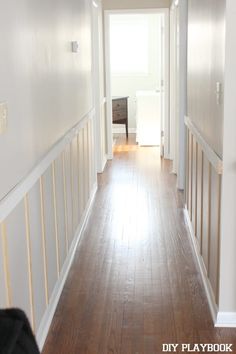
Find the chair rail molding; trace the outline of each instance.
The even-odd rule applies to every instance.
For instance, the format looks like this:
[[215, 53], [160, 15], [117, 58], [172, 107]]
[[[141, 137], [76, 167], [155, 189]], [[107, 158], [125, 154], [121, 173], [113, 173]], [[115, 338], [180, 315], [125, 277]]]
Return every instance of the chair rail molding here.
[[54, 313], [77, 247], [80, 238], [83, 233], [97, 188], [97, 179], [95, 163], [96, 159], [94, 137], [95, 110], [91, 109], [88, 113], [59, 140], [52, 147], [42, 159], [24, 179], [0, 201], [0, 250], [2, 262], [0, 262], [0, 291], [2, 295], [0, 301], [0, 307], [19, 307], [25, 311], [34, 330], [40, 349], [42, 349]]
[[223, 172], [223, 162], [222, 160], [214, 151], [205, 140], [202, 136], [201, 134], [195, 126], [194, 124], [188, 116], [185, 116], [185, 124], [194, 136], [199, 144], [206, 155], [208, 159], [216, 170], [218, 174], [222, 174]]
[[236, 327], [236, 317], [234, 313], [225, 313], [219, 312], [220, 284], [221, 239], [221, 209], [223, 162], [221, 158], [217, 155], [203, 137], [197, 128], [189, 117], [185, 117], [185, 124], [187, 132], [186, 157], [185, 203], [185, 215], [187, 224], [189, 229], [194, 250], [196, 256], [213, 320], [216, 327]]

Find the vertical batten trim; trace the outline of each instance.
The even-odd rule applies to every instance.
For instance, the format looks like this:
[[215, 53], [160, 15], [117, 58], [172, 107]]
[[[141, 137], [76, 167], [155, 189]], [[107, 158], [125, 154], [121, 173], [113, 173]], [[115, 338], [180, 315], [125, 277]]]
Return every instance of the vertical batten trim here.
[[186, 157], [186, 173], [185, 188], [185, 192], [184, 190], [185, 196], [185, 203], [187, 207], [188, 210], [189, 208], [189, 203], [188, 199], [189, 191], [189, 130], [187, 127], [187, 141], [186, 148], [187, 146]]
[[73, 139], [70, 144], [70, 176], [71, 182], [70, 180], [71, 184], [71, 194], [72, 210], [72, 232], [74, 235], [75, 229], [74, 223], [75, 225], [74, 216], [74, 210], [75, 206], [74, 201], [74, 196], [73, 179], [73, 168], [72, 164], [73, 160], [72, 157], [72, 143]]
[[92, 175], [91, 166], [91, 153], [90, 136], [90, 121], [88, 121], [87, 138], [87, 143], [88, 159], [88, 197], [89, 197], [91, 186], [91, 173]]
[[189, 130], [189, 138], [188, 142], [189, 140], [188, 153], [188, 206], [189, 216], [190, 214], [191, 197], [191, 133]]
[[191, 168], [190, 175], [191, 173], [190, 189], [190, 216], [192, 222], [192, 208], [193, 200], [192, 202], [193, 192], [193, 137], [192, 133], [190, 133], [191, 135], [191, 153], [190, 151], [191, 155]]
[[201, 150], [201, 208], [200, 219], [201, 217], [200, 226], [200, 253], [202, 256], [203, 250], [203, 179], [204, 161], [204, 154], [202, 148]]
[[6, 295], [7, 307], [11, 307], [12, 303], [12, 295], [10, 283], [9, 261], [8, 254], [7, 234], [6, 230], [6, 226], [4, 222], [2, 222], [1, 225], [2, 242], [3, 248], [3, 259], [4, 275], [5, 281]]
[[43, 178], [41, 175], [40, 180], [40, 197], [41, 217], [41, 221], [42, 233], [42, 237], [43, 257], [44, 275], [45, 295], [46, 302], [47, 306], [49, 302], [48, 289], [48, 276], [47, 271], [48, 273], [47, 267], [48, 269], [47, 260], [46, 244], [45, 225], [44, 205], [44, 193]]
[[55, 171], [55, 161], [53, 161], [52, 166], [52, 174], [53, 192], [53, 197], [54, 215], [54, 220], [55, 234], [56, 252], [57, 271], [57, 275], [59, 279], [60, 271], [60, 263], [59, 248], [58, 229], [57, 210], [56, 194], [56, 190]]
[[75, 230], [76, 230], [79, 224], [79, 193], [78, 176], [78, 166], [79, 168], [78, 159], [78, 141], [77, 134], [75, 138], [73, 139], [76, 139], [76, 145], [75, 143], [76, 148], [75, 152], [74, 167], [74, 174], [75, 172], [74, 179], [76, 190], [75, 197], [75, 209], [76, 213], [75, 214], [76, 218], [75, 223]]
[[217, 276], [216, 293], [216, 302], [218, 306], [219, 304], [219, 295], [220, 271], [220, 263], [221, 245], [221, 205], [221, 198], [222, 178], [220, 174], [218, 179], [219, 181], [219, 190], [218, 209], [218, 230], [217, 239], [218, 237], [217, 244]]
[[196, 150], [195, 157], [196, 161], [195, 168], [196, 168], [195, 173], [195, 205], [195, 234], [197, 238], [198, 227], [197, 229], [198, 223], [198, 215], [197, 211], [198, 201], [198, 144], [196, 140], [195, 142], [195, 146]]
[[94, 146], [94, 139], [93, 141], [94, 133], [94, 120], [90, 120], [91, 127], [90, 136], [90, 140], [91, 156], [91, 165], [92, 173], [91, 190], [92, 190], [93, 185], [96, 181], [96, 175], [95, 166], [95, 162], [94, 155], [95, 157]]
[[87, 181], [88, 183], [87, 170], [88, 172], [87, 165], [87, 146], [85, 146], [85, 141], [86, 141], [85, 137], [87, 134], [87, 125], [85, 125], [83, 131], [83, 136], [84, 156], [84, 205], [86, 205], [88, 193], [87, 194], [88, 185]]
[[84, 142], [84, 127], [83, 130], [81, 132], [81, 145], [82, 149], [81, 153], [82, 159], [81, 165], [82, 169], [81, 179], [82, 177], [82, 207], [84, 211], [85, 205], [85, 175], [84, 170], [85, 158], [84, 153], [85, 155]]
[[67, 198], [66, 183], [65, 165], [65, 151], [63, 151], [62, 155], [62, 159], [63, 177], [63, 185], [64, 203], [65, 227], [65, 235], [66, 245], [67, 255], [69, 251], [68, 228], [68, 211]]
[[29, 212], [29, 207], [28, 194], [26, 194], [24, 198], [25, 219], [26, 233], [27, 254], [28, 268], [28, 282], [29, 288], [30, 302], [31, 322], [31, 324], [34, 331], [35, 329], [35, 321], [34, 302], [33, 284], [32, 267], [32, 255], [31, 242], [30, 231]]
[[211, 252], [210, 247], [211, 249], [211, 164], [212, 163], [208, 162], [209, 173], [208, 186], [208, 255], [207, 274], [209, 279], [210, 266], [210, 262]]
[[77, 173], [78, 181], [77, 179], [78, 187], [78, 207], [79, 221], [79, 223], [82, 216], [82, 212], [83, 212], [81, 205], [81, 198], [80, 181], [80, 156], [79, 139], [79, 134], [77, 134]]

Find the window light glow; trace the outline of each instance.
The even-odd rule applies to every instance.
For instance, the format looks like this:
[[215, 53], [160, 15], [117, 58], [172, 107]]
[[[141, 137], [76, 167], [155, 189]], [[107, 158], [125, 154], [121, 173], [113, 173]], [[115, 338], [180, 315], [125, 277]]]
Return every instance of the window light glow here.
[[143, 18], [133, 16], [133, 17], [126, 15], [119, 19], [119, 16], [114, 16], [114, 20], [111, 15], [110, 38], [111, 66], [111, 72], [114, 74], [136, 74], [147, 75], [149, 71], [149, 30], [148, 21]]

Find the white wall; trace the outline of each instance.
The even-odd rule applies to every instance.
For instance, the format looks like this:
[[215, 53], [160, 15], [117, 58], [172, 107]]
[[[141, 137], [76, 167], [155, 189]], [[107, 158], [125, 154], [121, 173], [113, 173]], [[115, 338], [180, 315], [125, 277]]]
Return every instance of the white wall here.
[[[93, 105], [92, 74], [92, 0], [60, 0], [56, 2], [51, 0], [15, 2], [11, 0], [7, 2], [0, 0], [1, 5], [0, 20], [0, 75], [1, 79], [0, 92], [0, 101], [6, 101], [8, 106], [8, 129], [0, 138], [0, 260], [0, 307], [20, 307], [26, 312], [41, 349], [43, 344], [73, 258], [79, 238], [84, 228], [96, 189], [95, 148], [94, 142], [95, 112]], [[79, 41], [79, 53], [71, 53], [71, 41]]]
[[[0, 75], [1, 79], [0, 92], [0, 101], [6, 101], [8, 105], [9, 119], [7, 132], [0, 136], [0, 162], [1, 170], [0, 199], [10, 191], [32, 168], [58, 139], [90, 110], [92, 105], [91, 76], [91, 31], [90, 2], [85, 0], [62, 0], [55, 2], [51, 0], [17, 2], [11, 0], [6, 2], [1, 0], [0, 25], [0, 46], [1, 50], [0, 63]], [[71, 40], [78, 40], [80, 45], [79, 55], [71, 52]]]
[[[190, 47], [192, 51], [189, 62], [189, 99], [188, 106], [189, 114], [207, 142], [223, 160], [223, 168], [222, 181], [220, 185], [221, 199], [220, 212], [214, 219], [210, 218], [211, 227], [214, 231], [210, 236], [209, 240], [216, 238], [217, 234], [215, 230], [218, 224], [220, 228], [220, 235], [218, 243], [219, 248], [217, 252], [219, 259], [218, 269], [219, 273], [219, 301], [217, 311], [216, 326], [236, 327], [236, 259], [235, 255], [236, 243], [236, 220], [235, 216], [236, 204], [236, 141], [235, 137], [236, 125], [235, 121], [236, 105], [235, 95], [236, 87], [236, 69], [235, 65], [236, 57], [236, 26], [235, 22], [236, 12], [236, 2], [232, 0], [217, 0], [213, 2], [195, 0], [188, 1], [190, 18], [189, 24], [190, 30], [189, 37]], [[222, 82], [222, 97], [220, 105], [216, 103], [216, 81]], [[214, 262], [215, 255], [211, 251], [210, 256]], [[215, 201], [212, 205], [213, 213], [216, 206]], [[208, 178], [207, 174], [203, 174], [204, 179]], [[207, 190], [202, 196], [207, 197]], [[215, 193], [210, 193], [215, 199]], [[210, 175], [214, 177], [213, 170]], [[193, 182], [193, 190], [195, 185]]]
[[236, 327], [236, 259], [235, 255], [236, 243], [236, 220], [235, 216], [236, 206], [236, 141], [235, 137], [236, 125], [235, 119], [236, 107], [235, 93], [236, 91], [236, 83], [235, 79], [236, 71], [235, 63], [236, 59], [236, 26], [235, 22], [236, 10], [236, 2], [233, 0], [226, 0], [226, 38], [225, 61], [225, 84], [224, 119], [223, 146], [223, 168], [222, 191], [221, 235], [221, 257], [220, 290], [220, 302], [219, 307], [221, 312], [227, 312], [229, 311], [234, 313], [233, 319]]
[[[146, 75], [131, 74], [125, 75], [119, 75], [111, 72], [111, 81], [112, 85], [111, 88], [112, 96], [129, 96], [128, 105], [129, 128], [136, 128], [136, 91], [141, 90], [151, 90], [160, 89], [160, 73], [161, 57], [160, 53], [161, 47], [161, 15], [157, 14], [140, 14], [130, 15], [124, 14], [124, 15], [115, 15], [115, 19], [113, 19], [113, 15], [110, 16], [111, 20], [110, 24], [119, 22], [119, 24], [126, 24], [128, 20], [131, 25], [148, 18], [149, 38], [149, 73]], [[120, 55], [127, 55], [127, 53], [120, 53]], [[141, 44], [139, 49], [142, 50]], [[119, 16], [119, 19], [116, 17]]]
[[208, 1], [190, 0], [188, 4], [189, 11], [188, 12], [188, 80], [187, 84], [188, 90], [188, 115], [192, 120], [212, 149], [222, 158], [223, 134], [223, 97], [219, 105], [217, 102], [216, 89], [216, 83], [220, 81], [223, 91], [224, 87], [224, 69], [225, 59], [224, 55], [225, 41], [225, 0]]

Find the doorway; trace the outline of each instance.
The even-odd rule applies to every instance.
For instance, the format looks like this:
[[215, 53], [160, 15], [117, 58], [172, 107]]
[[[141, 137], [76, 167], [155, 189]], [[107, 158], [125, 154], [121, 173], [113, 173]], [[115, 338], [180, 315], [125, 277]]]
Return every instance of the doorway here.
[[[108, 158], [112, 159], [113, 133], [125, 132], [125, 125], [121, 125], [118, 118], [122, 118], [122, 124], [126, 123], [123, 116], [127, 109], [127, 115], [128, 127], [127, 136], [136, 132], [136, 141], [141, 145], [159, 145], [161, 154], [166, 158], [170, 157], [169, 135], [170, 131], [169, 116], [169, 13], [168, 9], [159, 9], [155, 10], [105, 11], [105, 52], [106, 74], [107, 118], [107, 128]], [[116, 112], [117, 107], [122, 107], [120, 114]]]

